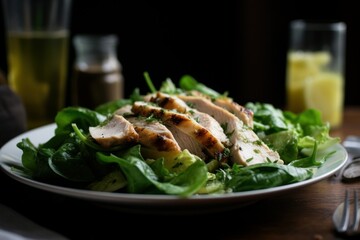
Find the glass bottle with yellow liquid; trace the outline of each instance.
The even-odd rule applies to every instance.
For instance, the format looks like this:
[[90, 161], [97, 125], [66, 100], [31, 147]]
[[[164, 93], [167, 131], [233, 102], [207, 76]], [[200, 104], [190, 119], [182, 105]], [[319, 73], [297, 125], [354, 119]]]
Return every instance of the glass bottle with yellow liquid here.
[[287, 102], [287, 110], [298, 113], [311, 108], [319, 110], [322, 115], [323, 121], [328, 122], [333, 129], [341, 125], [344, 101], [344, 88], [345, 80], [344, 76], [345, 52], [345, 42], [346, 26], [343, 22], [321, 23], [308, 22], [301, 20], [296, 20], [290, 23], [290, 44], [287, 59], [287, 74], [286, 78]]

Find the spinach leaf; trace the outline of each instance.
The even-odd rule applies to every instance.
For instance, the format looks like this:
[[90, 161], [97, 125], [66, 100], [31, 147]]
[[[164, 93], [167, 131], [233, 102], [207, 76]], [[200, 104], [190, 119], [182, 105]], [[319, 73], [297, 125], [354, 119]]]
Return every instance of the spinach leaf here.
[[329, 133], [330, 129], [328, 123], [322, 123], [320, 111], [313, 109], [308, 109], [298, 114], [286, 111], [282, 111], [274, 107], [273, 105], [264, 103], [250, 103], [245, 104], [245, 106], [254, 112], [254, 131], [267, 145], [276, 151], [278, 151], [282, 160], [287, 164], [295, 160], [301, 159], [305, 156], [311, 156], [315, 144], [317, 144], [317, 150], [321, 150], [339, 142], [339, 138], [330, 137]]
[[22, 164], [24, 167], [24, 172], [34, 178], [41, 179], [52, 179], [57, 178], [56, 174], [52, 171], [48, 164], [48, 159], [50, 158], [54, 151], [53, 149], [45, 148], [36, 148], [33, 144], [28, 138], [24, 138], [22, 141], [17, 144], [17, 147], [21, 149], [23, 152], [21, 159], [22, 159]]
[[49, 165], [52, 170], [56, 173], [68, 180], [78, 182], [89, 182], [95, 180], [95, 176], [88, 164], [79, 146], [79, 143], [74, 141], [65, 143], [53, 154], [49, 160]]
[[127, 187], [128, 191], [132, 193], [142, 193], [150, 190], [149, 188], [153, 187], [152, 180], [157, 180], [157, 177], [153, 170], [145, 162], [142, 157], [140, 153], [140, 145], [137, 145], [123, 152], [116, 155], [113, 154], [107, 155], [98, 151], [97, 156], [98, 160], [107, 163], [117, 163], [126, 177], [128, 182]]
[[118, 109], [124, 106], [132, 104], [136, 101], [141, 101], [143, 100], [143, 96], [140, 95], [140, 92], [138, 88], [135, 88], [131, 95], [129, 99], [120, 99], [108, 102], [98, 106], [98, 107], [95, 108], [95, 111], [103, 115], [107, 116], [112, 114]]
[[256, 164], [245, 167], [233, 168], [229, 171], [229, 175], [228, 179], [225, 183], [226, 187], [231, 189], [235, 192], [269, 188], [288, 184], [302, 181], [311, 178], [314, 172], [314, 170], [310, 168], [300, 168], [292, 166], [273, 163], [262, 163], [260, 164]]
[[73, 130], [71, 124], [75, 123], [82, 129], [88, 131], [89, 126], [94, 126], [98, 125], [106, 119], [106, 116], [86, 108], [80, 107], [68, 107], [63, 109], [56, 115], [55, 120], [57, 127], [55, 130], [55, 135], [62, 134], [68, 134], [74, 131]]
[[221, 94], [212, 89], [201, 83], [200, 83], [191, 76], [189, 75], [185, 75], [183, 76], [182, 76], [179, 82], [179, 85], [181, 89], [188, 91], [195, 90], [200, 92], [211, 97], [212, 98], [217, 98], [225, 95], [227, 94]]
[[127, 105], [132, 104], [132, 100], [128, 99], [118, 99], [120, 100], [116, 100], [102, 104], [95, 108], [95, 111], [106, 116], [107, 115], [114, 113], [116, 110], [122, 107]]
[[298, 134], [293, 131], [289, 130], [285, 130], [287, 131], [282, 131], [270, 134], [263, 137], [262, 138], [265, 144], [266, 144], [271, 148], [277, 151], [281, 157], [281, 158], [284, 162], [286, 164], [298, 158], [299, 154], [298, 141]]
[[207, 169], [206, 164], [202, 161], [197, 161], [190, 166], [182, 173], [174, 177], [168, 182], [161, 182], [153, 170], [142, 158], [140, 152], [140, 144], [122, 153], [115, 155], [114, 154], [106, 155], [102, 153], [98, 153], [97, 156], [100, 161], [111, 163], [118, 163], [122, 171], [125, 175], [128, 183], [127, 186], [129, 192], [134, 193], [161, 193], [172, 194], [182, 196], [189, 196], [195, 193], [206, 183], [207, 177]]
[[261, 131], [267, 133], [265, 134], [269, 134], [289, 129], [289, 127], [286, 119], [283, 115], [283, 112], [279, 109], [274, 108], [274, 106], [270, 104], [262, 103], [250, 103], [252, 102], [245, 104], [245, 107], [251, 110], [254, 114], [254, 122], [258, 124], [254, 124], [254, 130], [255, 132], [259, 132]]

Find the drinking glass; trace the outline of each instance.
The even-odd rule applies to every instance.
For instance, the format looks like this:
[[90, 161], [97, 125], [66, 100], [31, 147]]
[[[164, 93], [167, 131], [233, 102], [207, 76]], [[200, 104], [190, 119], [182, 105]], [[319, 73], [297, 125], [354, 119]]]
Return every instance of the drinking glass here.
[[27, 118], [27, 128], [31, 129], [54, 121], [57, 112], [65, 105], [65, 101], [68, 57], [69, 33], [68, 25], [69, 21], [71, 5], [71, 0], [3, 0], [3, 4], [7, 41], [8, 79], [9, 85], [20, 97], [25, 107]]
[[346, 24], [342, 22], [313, 22], [302, 20], [295, 20], [290, 23], [290, 40], [287, 58], [287, 76], [286, 80], [287, 104], [287, 109], [294, 112], [298, 113], [310, 108], [316, 109], [320, 111], [322, 115], [323, 121], [328, 122], [333, 129], [341, 125], [342, 121], [344, 98], [344, 90], [345, 78], [344, 74], [345, 60], [345, 50]]

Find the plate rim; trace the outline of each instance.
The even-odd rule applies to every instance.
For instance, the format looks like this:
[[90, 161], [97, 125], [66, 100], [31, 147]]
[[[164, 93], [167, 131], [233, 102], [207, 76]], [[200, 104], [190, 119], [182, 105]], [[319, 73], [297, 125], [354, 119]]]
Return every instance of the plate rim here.
[[[342, 158], [331, 170], [319, 175], [303, 181], [285, 185], [265, 189], [219, 194], [199, 195], [195, 195], [188, 197], [183, 197], [171, 195], [140, 194], [126, 193], [101, 192], [97, 191], [64, 187], [38, 181], [24, 176], [11, 170], [11, 167], [6, 163], [12, 162], [21, 163], [21, 158], [18, 159], [6, 150], [13, 148], [22, 138], [45, 132], [51, 137], [50, 131], [54, 131], [56, 127], [56, 123], [51, 123], [25, 132], [13, 138], [3, 145], [0, 150], [0, 167], [6, 175], [17, 181], [29, 186], [46, 191], [70, 197], [87, 200], [113, 204], [118, 205], [147, 206], [186, 206], [190, 205], [215, 204], [223, 201], [240, 202], [259, 200], [267, 196], [277, 194], [309, 185], [320, 181], [331, 176], [343, 167], [346, 163], [348, 158], [348, 154], [345, 147], [338, 143], [331, 147], [340, 150], [334, 154], [342, 154]], [[47, 140], [32, 139], [31, 141], [36, 145]], [[16, 150], [21, 155], [21, 150], [15, 146]], [[45, 138], [47, 136], [41, 136]]]

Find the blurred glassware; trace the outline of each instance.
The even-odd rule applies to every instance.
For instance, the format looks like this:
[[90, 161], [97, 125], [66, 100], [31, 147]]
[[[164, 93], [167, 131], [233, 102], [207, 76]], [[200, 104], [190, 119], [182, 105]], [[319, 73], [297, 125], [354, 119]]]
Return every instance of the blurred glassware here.
[[323, 120], [330, 123], [331, 128], [335, 128], [341, 125], [342, 121], [344, 98], [344, 90], [345, 78], [344, 74], [345, 60], [345, 49], [346, 27], [345, 23], [341, 22], [311, 22], [303, 20], [295, 20], [290, 23], [290, 41], [287, 58], [287, 76], [286, 80], [287, 98], [287, 109], [297, 113], [310, 108], [318, 109], [322, 114]]
[[8, 74], [8, 79], [9, 85], [21, 98], [25, 106], [27, 117], [27, 127], [30, 129], [52, 122], [57, 113], [65, 104], [67, 70], [68, 60], [68, 42], [69, 36], [68, 25], [70, 14], [71, 0], [3, 0], [3, 6], [7, 38]]
[[123, 98], [124, 90], [124, 81], [122, 73], [122, 66], [117, 57], [116, 46], [117, 48], [118, 39], [116, 35], [76, 35], [73, 41], [76, 52], [76, 58], [74, 67], [73, 84], [73, 105], [76, 105], [93, 109], [102, 104]]

